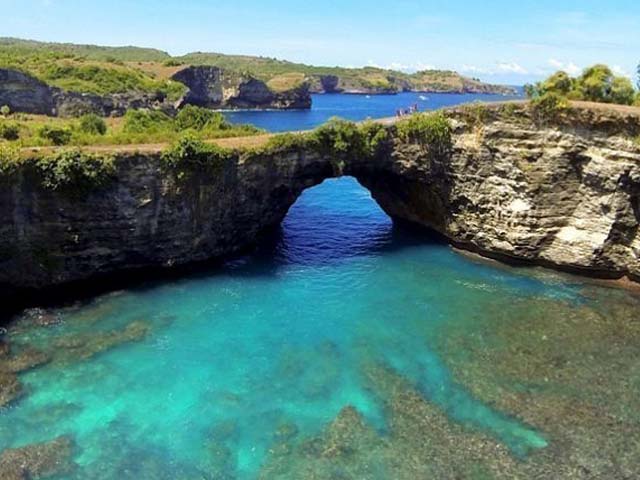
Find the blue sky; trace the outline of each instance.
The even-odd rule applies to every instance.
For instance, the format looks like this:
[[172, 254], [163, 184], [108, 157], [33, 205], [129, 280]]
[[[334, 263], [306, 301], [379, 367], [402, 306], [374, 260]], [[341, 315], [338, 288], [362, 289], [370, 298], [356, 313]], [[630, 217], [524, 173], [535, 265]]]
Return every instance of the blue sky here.
[[40, 40], [118, 45], [134, 45], [155, 47], [177, 54], [193, 51], [212, 51], [270, 56], [313, 64], [352, 66], [376, 65], [408, 70], [434, 67], [452, 69], [489, 81], [519, 84], [544, 76], [560, 68], [576, 74], [585, 66], [598, 62], [607, 63], [620, 73], [635, 77], [635, 67], [640, 60], [640, 0], [498, 1], [489, 2], [393, 0], [385, 2], [353, 0], [302, 1], [298, 0], [243, 0], [238, 2], [206, 0], [0, 0], [0, 10], [3, 14], [0, 36], [13, 36]]

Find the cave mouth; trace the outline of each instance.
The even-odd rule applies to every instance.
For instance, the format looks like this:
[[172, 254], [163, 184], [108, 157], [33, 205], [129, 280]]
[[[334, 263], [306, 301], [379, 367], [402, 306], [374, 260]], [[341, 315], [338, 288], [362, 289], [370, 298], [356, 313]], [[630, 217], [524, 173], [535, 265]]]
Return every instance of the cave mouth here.
[[384, 212], [372, 197], [369, 191], [358, 182], [356, 178], [349, 176], [325, 179], [321, 184], [305, 189], [289, 210], [281, 225], [280, 233], [277, 244], [277, 256], [279, 260], [288, 263], [326, 263], [350, 257], [365, 255], [374, 255], [393, 243], [394, 225], [392, 219]]

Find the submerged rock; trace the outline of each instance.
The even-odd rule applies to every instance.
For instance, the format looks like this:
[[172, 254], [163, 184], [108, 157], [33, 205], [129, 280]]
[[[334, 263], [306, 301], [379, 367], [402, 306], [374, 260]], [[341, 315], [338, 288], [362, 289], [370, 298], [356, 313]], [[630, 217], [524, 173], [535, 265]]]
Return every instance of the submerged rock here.
[[122, 344], [141, 340], [149, 333], [150, 327], [147, 323], [140, 321], [134, 321], [121, 330], [102, 333], [89, 334], [85, 333], [61, 337], [54, 341], [54, 345], [56, 352], [53, 360], [65, 362], [69, 361], [86, 360], [100, 353]]
[[18, 373], [26, 371], [48, 363], [52, 358], [46, 353], [33, 348], [26, 348], [18, 353], [0, 360], [0, 370], [2, 370], [13, 373]]
[[9, 404], [18, 398], [22, 393], [22, 386], [17, 376], [13, 373], [0, 370], [0, 408], [7, 406]]
[[0, 471], [2, 475], [2, 480], [27, 480], [45, 478], [50, 476], [70, 473], [74, 467], [72, 456], [73, 443], [69, 437], [63, 436], [49, 442], [30, 445], [24, 447], [4, 450], [0, 455]]

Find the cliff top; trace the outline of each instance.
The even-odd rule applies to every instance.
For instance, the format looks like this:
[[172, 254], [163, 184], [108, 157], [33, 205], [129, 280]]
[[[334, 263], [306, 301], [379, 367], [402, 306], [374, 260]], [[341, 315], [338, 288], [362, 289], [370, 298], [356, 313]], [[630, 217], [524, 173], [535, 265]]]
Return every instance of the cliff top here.
[[[571, 102], [570, 107], [556, 118], [545, 121], [554, 122], [559, 127], [569, 127], [597, 129], [614, 134], [625, 135], [640, 143], [640, 107], [584, 102]], [[455, 117], [464, 117], [468, 119], [480, 115], [485, 122], [510, 119], [519, 122], [531, 122], [533, 113], [529, 101], [510, 101], [509, 102], [477, 103], [455, 106], [441, 110]], [[209, 138], [207, 143], [230, 149], [258, 148], [267, 144], [272, 138], [283, 134], [247, 132], [242, 132], [242, 136], [228, 136], [234, 131], [230, 131], [228, 135], [222, 138]], [[80, 148], [84, 151], [93, 153], [118, 154], [143, 153], [147, 154], [160, 153], [168, 147], [169, 143], [165, 142], [109, 145], [87, 145]], [[62, 150], [66, 147], [30, 147], [23, 149], [23, 155], [42, 154]], [[387, 125], [394, 125], [399, 119], [394, 117], [375, 119], [375, 122]], [[302, 134], [306, 132], [300, 131], [287, 133]], [[111, 122], [119, 122], [121, 119], [110, 119]]]

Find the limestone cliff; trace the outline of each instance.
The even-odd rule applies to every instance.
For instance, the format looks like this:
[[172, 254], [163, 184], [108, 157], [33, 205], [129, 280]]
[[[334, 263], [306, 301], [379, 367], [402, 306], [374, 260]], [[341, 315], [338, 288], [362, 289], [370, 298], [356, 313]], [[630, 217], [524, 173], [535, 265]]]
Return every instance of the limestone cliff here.
[[63, 90], [49, 85], [25, 73], [16, 70], [0, 68], [0, 106], [8, 106], [12, 111], [53, 116], [70, 117], [92, 112], [102, 116], [122, 116], [130, 109], [145, 109], [162, 110], [168, 113], [175, 113], [175, 109], [187, 104], [192, 104], [209, 108], [276, 109], [307, 109], [311, 107], [311, 97], [306, 83], [284, 91], [273, 91], [262, 81], [250, 76], [245, 76], [225, 71], [215, 67], [188, 67], [174, 74], [173, 79], [190, 88], [183, 98], [177, 102], [171, 102], [162, 92], [146, 93], [134, 91], [107, 95], [100, 95]]
[[575, 106], [551, 122], [538, 119], [526, 105], [463, 108], [447, 111], [453, 127], [453, 148], [437, 156], [423, 145], [393, 140], [375, 160], [338, 162], [314, 149], [296, 146], [265, 153], [237, 153], [215, 174], [205, 172], [180, 180], [162, 170], [159, 154], [119, 153], [115, 180], [79, 199], [42, 187], [33, 171], [23, 170], [10, 182], [0, 183], [0, 282], [4, 293], [16, 288], [40, 288], [143, 267], [169, 267], [224, 256], [252, 244], [264, 230], [278, 224], [303, 190], [337, 174], [353, 175], [368, 188], [387, 214], [437, 230], [458, 246], [492, 256], [612, 277], [628, 276], [640, 281], [640, 148], [634, 139], [640, 134], [640, 115], [636, 109], [601, 110], [590, 106]]
[[311, 97], [306, 84], [280, 92], [273, 91], [262, 81], [248, 75], [242, 75], [210, 66], [190, 66], [174, 74], [172, 79], [182, 83], [188, 87], [189, 91], [183, 99], [182, 104], [192, 104], [208, 108], [277, 109], [307, 109], [311, 107]]
[[12, 112], [19, 112], [64, 117], [77, 116], [87, 113], [93, 113], [103, 116], [120, 116], [125, 114], [128, 109], [160, 109], [170, 111], [174, 108], [162, 93], [145, 93], [135, 92], [115, 94], [104, 96], [88, 93], [82, 93], [63, 90], [49, 85], [31, 76], [16, 70], [0, 68], [0, 106], [8, 106]]

